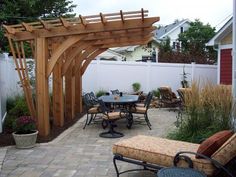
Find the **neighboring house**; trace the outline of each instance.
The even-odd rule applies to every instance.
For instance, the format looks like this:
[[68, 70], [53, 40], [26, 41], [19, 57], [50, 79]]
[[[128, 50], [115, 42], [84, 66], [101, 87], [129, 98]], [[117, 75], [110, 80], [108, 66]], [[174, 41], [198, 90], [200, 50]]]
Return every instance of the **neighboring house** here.
[[125, 56], [114, 51], [110, 49], [107, 50], [96, 57], [101, 60], [116, 61], [123, 61], [125, 58]]
[[178, 40], [178, 36], [179, 34], [184, 32], [184, 31], [188, 30], [188, 29], [190, 25], [190, 21], [187, 19], [183, 19], [185, 20], [180, 20], [182, 21], [177, 20], [173, 23], [168, 25], [159, 27], [154, 33], [155, 37], [158, 41], [161, 41], [167, 39], [169, 36], [172, 48], [176, 50], [177, 49], [181, 47], [181, 45]]
[[213, 46], [217, 49], [218, 53], [218, 59], [217, 57], [218, 65], [218, 84], [224, 84], [231, 85], [232, 83], [232, 38], [232, 19], [234, 18], [231, 18], [216, 34], [207, 44], [209, 46]]
[[149, 61], [156, 62], [157, 58], [157, 51], [158, 43], [156, 39], [154, 38], [146, 45], [141, 45], [129, 46], [125, 47], [113, 48], [112, 50], [124, 56], [126, 61], [145, 61], [143, 62]]

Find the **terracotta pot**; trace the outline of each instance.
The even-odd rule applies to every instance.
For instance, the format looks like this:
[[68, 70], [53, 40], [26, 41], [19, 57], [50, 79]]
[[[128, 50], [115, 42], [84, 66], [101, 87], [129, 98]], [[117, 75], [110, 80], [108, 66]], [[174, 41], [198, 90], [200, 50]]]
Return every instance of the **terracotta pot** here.
[[37, 138], [38, 132], [36, 129], [35, 132], [27, 134], [18, 134], [15, 132], [12, 133], [13, 136], [16, 144], [16, 148], [24, 149], [29, 148], [31, 148], [35, 146]]

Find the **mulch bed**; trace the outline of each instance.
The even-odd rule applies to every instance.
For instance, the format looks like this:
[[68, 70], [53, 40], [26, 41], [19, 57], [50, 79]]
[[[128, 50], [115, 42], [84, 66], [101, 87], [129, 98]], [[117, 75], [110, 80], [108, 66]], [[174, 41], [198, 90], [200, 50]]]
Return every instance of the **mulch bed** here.
[[[52, 126], [50, 131], [50, 135], [46, 136], [47, 137], [38, 136], [37, 141], [37, 143], [42, 143], [49, 142], [56, 138], [58, 136], [64, 131], [73, 125], [82, 117], [83, 117], [84, 113], [79, 113], [74, 119], [70, 120], [65, 120], [64, 126], [62, 127]], [[4, 132], [0, 134], [0, 147], [8, 146], [12, 145], [16, 145], [15, 144], [12, 134], [8, 132], [5, 130], [2, 131]]]

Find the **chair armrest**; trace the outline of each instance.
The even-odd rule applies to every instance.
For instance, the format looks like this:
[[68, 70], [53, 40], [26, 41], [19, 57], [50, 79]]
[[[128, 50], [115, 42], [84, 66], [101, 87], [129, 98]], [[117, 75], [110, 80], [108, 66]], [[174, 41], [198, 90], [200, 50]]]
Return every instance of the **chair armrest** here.
[[230, 177], [234, 177], [222, 164], [217, 161], [202, 154], [194, 152], [186, 151], [182, 151], [180, 152], [179, 152], [175, 155], [174, 160], [174, 166], [177, 166], [177, 164], [180, 160], [184, 160], [188, 163], [190, 168], [193, 168], [193, 163], [190, 157], [189, 157], [185, 155], [182, 154], [191, 154], [196, 155], [211, 162], [217, 169], [220, 169], [227, 173]]

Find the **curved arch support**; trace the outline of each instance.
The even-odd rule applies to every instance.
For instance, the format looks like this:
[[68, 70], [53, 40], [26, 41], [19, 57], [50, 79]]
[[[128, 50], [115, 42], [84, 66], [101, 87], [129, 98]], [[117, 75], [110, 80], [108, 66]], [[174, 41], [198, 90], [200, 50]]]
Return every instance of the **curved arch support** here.
[[84, 38], [84, 37], [79, 36], [75, 37], [74, 38], [73, 36], [69, 38], [62, 43], [55, 51], [49, 61], [47, 67], [47, 76], [48, 78], [51, 73], [56, 63], [62, 54], [73, 45]]
[[85, 48], [85, 52], [79, 55], [76, 61], [75, 65], [73, 69], [73, 75], [77, 73], [77, 71], [78, 73], [80, 68], [81, 70], [81, 66], [84, 59], [86, 58], [99, 48], [99, 46], [89, 46], [86, 50]]
[[86, 59], [81, 68], [81, 75], [83, 75], [89, 64], [94, 58], [108, 49], [109, 48], [100, 48], [98, 49]]
[[78, 55], [84, 50], [92, 44], [94, 42], [88, 42], [82, 41], [77, 44], [79, 46], [77, 47], [76, 47], [70, 51], [70, 53], [67, 57], [67, 59], [62, 68], [62, 75], [65, 75], [69, 67], [72, 62], [76, 57]]

